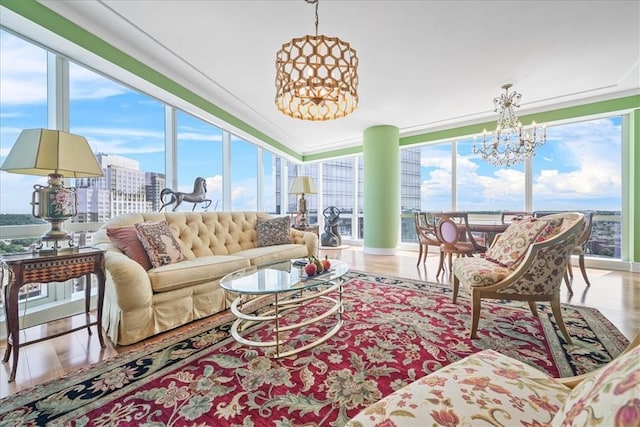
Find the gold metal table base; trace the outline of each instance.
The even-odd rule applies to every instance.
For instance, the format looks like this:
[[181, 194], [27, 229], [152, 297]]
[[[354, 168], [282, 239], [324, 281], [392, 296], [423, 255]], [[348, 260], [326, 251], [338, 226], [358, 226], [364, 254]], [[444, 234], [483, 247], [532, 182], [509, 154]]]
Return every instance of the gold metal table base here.
[[[280, 300], [278, 293], [273, 294], [275, 298], [272, 309], [259, 315], [253, 315], [242, 312], [242, 308], [244, 296], [240, 295], [232, 302], [231, 311], [237, 317], [231, 328], [231, 334], [236, 341], [244, 345], [260, 347], [275, 347], [275, 358], [281, 358], [296, 354], [314, 347], [328, 340], [339, 331], [343, 323], [342, 315], [343, 311], [342, 294], [342, 280], [339, 279], [322, 291], [312, 291], [309, 295]], [[283, 341], [281, 333], [300, 328], [317, 322], [334, 314], [338, 315], [337, 323], [328, 332], [309, 343], [284, 352], [280, 351]], [[298, 323], [281, 326], [280, 322], [287, 310], [303, 305], [307, 301], [321, 299], [332, 303], [327, 311]], [[273, 322], [274, 339], [270, 341], [258, 341], [246, 339], [240, 335], [241, 331], [251, 324]], [[337, 292], [338, 299], [327, 295], [333, 292]], [[272, 294], [262, 296], [267, 297]]]

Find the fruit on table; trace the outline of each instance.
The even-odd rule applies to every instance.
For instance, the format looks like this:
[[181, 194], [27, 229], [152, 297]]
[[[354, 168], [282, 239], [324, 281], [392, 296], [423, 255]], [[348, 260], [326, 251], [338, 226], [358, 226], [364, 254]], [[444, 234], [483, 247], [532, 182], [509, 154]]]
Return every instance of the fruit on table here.
[[324, 270], [329, 270], [331, 266], [331, 262], [328, 260], [328, 256], [326, 256], [324, 257], [326, 258], [321, 261], [324, 268]]
[[314, 257], [313, 263], [315, 264], [317, 268], [317, 272], [320, 273], [324, 271], [324, 267], [321, 261], [318, 259]]
[[317, 272], [317, 267], [315, 263], [311, 262], [305, 265], [305, 272], [308, 276], [312, 276], [316, 274]]

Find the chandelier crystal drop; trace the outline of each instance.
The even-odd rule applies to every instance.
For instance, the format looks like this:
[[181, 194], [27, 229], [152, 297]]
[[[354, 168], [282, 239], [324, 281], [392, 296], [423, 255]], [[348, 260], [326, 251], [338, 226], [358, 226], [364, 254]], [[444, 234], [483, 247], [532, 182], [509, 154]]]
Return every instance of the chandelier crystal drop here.
[[276, 56], [276, 91], [275, 102], [277, 109], [284, 114], [301, 120], [322, 121], [344, 117], [353, 112], [358, 106], [358, 76], [357, 72], [358, 60], [355, 49], [351, 48], [350, 44], [337, 38], [318, 34], [318, 0], [304, 0], [308, 3], [315, 4], [315, 34], [293, 39], [282, 45]]
[[544, 126], [539, 129], [534, 121], [528, 130], [523, 127], [515, 113], [515, 109], [520, 107], [521, 94], [516, 91], [509, 93], [512, 84], [506, 84], [501, 87], [506, 91], [494, 100], [494, 111], [499, 113], [496, 129], [490, 135], [484, 130], [482, 146], [478, 148], [474, 142], [473, 153], [481, 155], [482, 159], [495, 166], [508, 166], [523, 162], [534, 155], [536, 147], [544, 145], [546, 141], [546, 130]]

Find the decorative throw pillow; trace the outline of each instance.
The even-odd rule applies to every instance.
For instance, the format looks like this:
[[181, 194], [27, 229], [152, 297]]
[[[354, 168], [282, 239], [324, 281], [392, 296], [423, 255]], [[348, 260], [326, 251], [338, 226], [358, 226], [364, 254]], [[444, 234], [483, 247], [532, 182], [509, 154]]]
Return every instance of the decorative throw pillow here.
[[166, 221], [142, 223], [134, 224], [139, 239], [147, 252], [150, 261], [153, 267], [157, 267], [174, 263], [180, 261], [184, 258], [182, 252], [180, 244], [173, 235]]
[[581, 382], [573, 389], [552, 421], [552, 426], [635, 426], [640, 425], [640, 347], [637, 347], [626, 354], [617, 358], [611, 362], [597, 374]]
[[290, 219], [289, 215], [284, 217], [280, 217], [268, 220], [258, 218], [256, 227], [258, 240], [258, 247], [263, 247], [275, 245], [287, 244], [291, 243], [290, 232]]
[[526, 252], [529, 246], [543, 230], [548, 221], [536, 219], [528, 219], [514, 222], [507, 228], [500, 238], [485, 254], [485, 258], [506, 267], [515, 268]]
[[107, 228], [106, 232], [112, 243], [126, 255], [133, 260], [139, 263], [145, 270], [149, 270], [152, 266], [146, 251], [138, 237], [135, 227], [131, 225], [121, 227]]

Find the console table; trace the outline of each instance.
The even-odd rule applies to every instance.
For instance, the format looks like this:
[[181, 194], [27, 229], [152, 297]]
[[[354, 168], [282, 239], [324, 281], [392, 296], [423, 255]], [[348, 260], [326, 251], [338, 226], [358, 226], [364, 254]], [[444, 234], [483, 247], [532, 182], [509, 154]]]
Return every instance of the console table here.
[[[13, 356], [12, 365], [9, 381], [15, 381], [20, 346], [42, 341], [85, 328], [92, 334], [90, 326], [96, 325], [98, 337], [102, 348], [106, 347], [103, 336], [101, 323], [105, 286], [104, 253], [99, 248], [83, 247], [67, 251], [49, 252], [44, 251], [31, 253], [7, 254], [0, 257], [0, 284], [4, 284], [3, 292], [4, 298], [5, 319], [7, 328], [7, 346], [2, 362], [8, 362], [11, 354]], [[20, 330], [18, 314], [19, 294], [20, 289], [30, 283], [39, 283], [62, 282], [85, 275], [87, 279], [85, 287], [85, 313], [56, 320], [46, 324], [48, 333], [44, 336], [20, 343]], [[91, 274], [95, 274], [98, 280], [97, 316], [93, 317], [90, 313], [91, 285]], [[5, 284], [5, 274], [9, 275]]]

